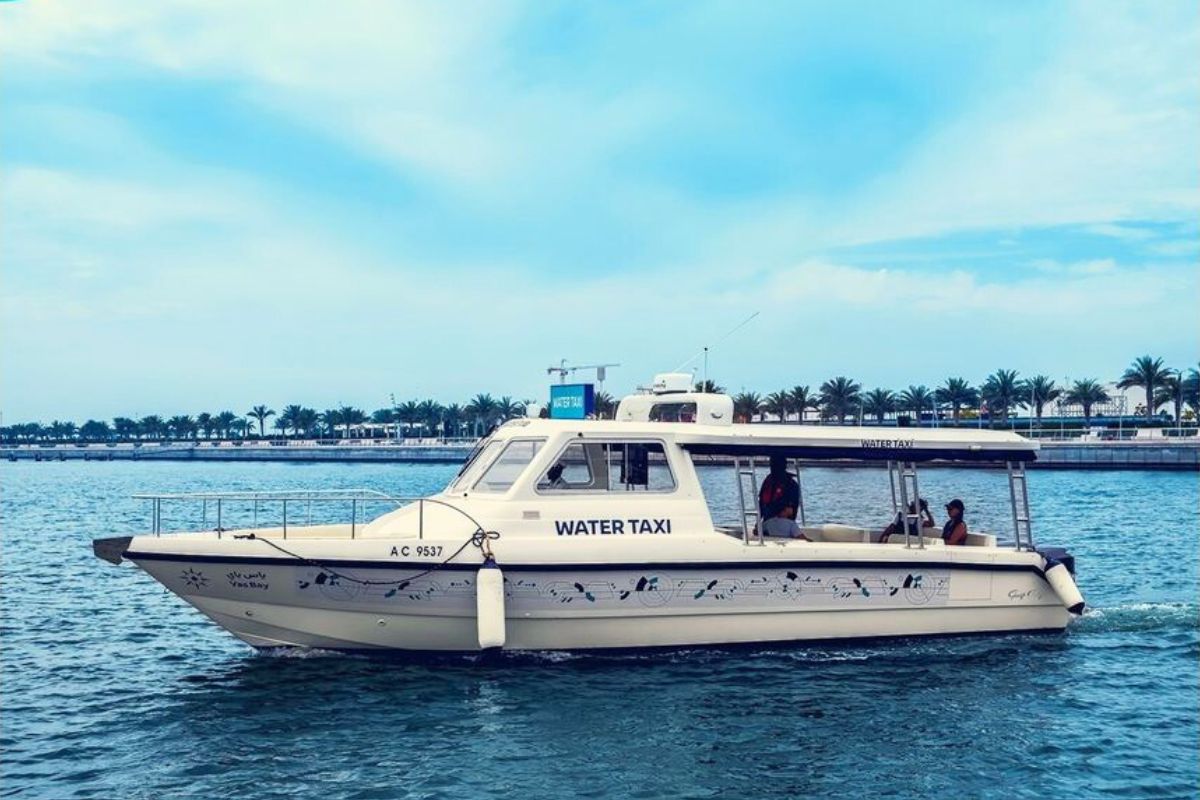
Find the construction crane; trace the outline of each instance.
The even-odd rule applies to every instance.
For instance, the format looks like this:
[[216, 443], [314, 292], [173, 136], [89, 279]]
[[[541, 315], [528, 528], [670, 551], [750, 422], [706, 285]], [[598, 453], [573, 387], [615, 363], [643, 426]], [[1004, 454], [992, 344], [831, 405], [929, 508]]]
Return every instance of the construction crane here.
[[562, 359], [559, 365], [547, 367], [546, 371], [548, 375], [557, 373], [562, 384], [566, 384], [568, 374], [573, 375], [580, 370], [594, 370], [597, 383], [602, 391], [603, 384], [606, 378], [607, 369], [613, 367], [619, 367], [620, 363], [611, 363], [591, 365], [579, 365], [569, 366], [566, 359]]

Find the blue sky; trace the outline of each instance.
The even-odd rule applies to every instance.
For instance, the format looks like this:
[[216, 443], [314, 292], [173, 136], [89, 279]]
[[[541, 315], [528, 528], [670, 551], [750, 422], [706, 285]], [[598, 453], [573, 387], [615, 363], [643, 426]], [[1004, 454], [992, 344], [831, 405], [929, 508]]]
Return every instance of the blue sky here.
[[771, 390], [848, 373], [870, 387], [938, 383], [953, 373], [976, 381], [1000, 366], [1059, 377], [1112, 379], [1131, 358], [1150, 352], [1182, 367], [1200, 358], [1200, 17], [1195, 3], [451, 3], [18, 3], [0, 3], [0, 338], [4, 422], [247, 409], [252, 403], [385, 406], [389, 395], [456, 401], [479, 390], [542, 399], [550, 362], [620, 361], [607, 387], [618, 395], [683, 361], [757, 310], [761, 315], [712, 351], [711, 376], [733, 389]]

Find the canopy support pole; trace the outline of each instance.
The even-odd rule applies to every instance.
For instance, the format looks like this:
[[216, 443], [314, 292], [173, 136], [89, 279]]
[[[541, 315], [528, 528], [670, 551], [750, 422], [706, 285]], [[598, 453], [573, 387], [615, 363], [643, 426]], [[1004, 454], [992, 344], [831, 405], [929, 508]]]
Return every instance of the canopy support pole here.
[[796, 511], [800, 527], [806, 527], [806, 516], [804, 500], [803, 487], [801, 476], [801, 462], [799, 458], [795, 458], [793, 462], [798, 490], [798, 507]]

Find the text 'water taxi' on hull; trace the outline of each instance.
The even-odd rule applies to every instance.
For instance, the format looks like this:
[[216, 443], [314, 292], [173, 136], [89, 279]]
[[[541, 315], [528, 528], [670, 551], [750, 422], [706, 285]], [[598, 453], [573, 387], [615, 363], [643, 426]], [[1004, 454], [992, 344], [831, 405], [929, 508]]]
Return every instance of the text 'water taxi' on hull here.
[[[1013, 434], [982, 431], [899, 429], [882, 439], [878, 431], [846, 427], [731, 424], [732, 403], [722, 395], [670, 391], [625, 398], [614, 421], [514, 420], [484, 440], [445, 491], [429, 497], [403, 501], [373, 492], [242, 493], [155, 496], [152, 533], [95, 540], [96, 555], [116, 563], [128, 559], [235, 636], [256, 647], [292, 646], [352, 650], [444, 651], [625, 649], [1064, 629], [1083, 609], [1069, 553], [1033, 544], [1023, 464], [1035, 458], [1038, 445]], [[931, 460], [1007, 466], [1015, 541], [1002, 546], [991, 533], [968, 533], [960, 546], [923, 526], [917, 466]], [[886, 464], [895, 518], [889, 530], [808, 521], [798, 463], [849, 458]], [[739, 517], [734, 525], [715, 523], [696, 470], [695, 458], [732, 462]], [[200, 502], [217, 518], [217, 530], [161, 535], [163, 503]], [[222, 526], [236, 511], [244, 517], [272, 513], [282, 524]], [[397, 507], [363, 524], [358, 516], [379, 502]], [[320, 509], [349, 510], [350, 523], [326, 523]], [[763, 482], [761, 459], [788, 460]], [[776, 538], [782, 528], [805, 538]], [[783, 491], [775, 503], [765, 483]]]

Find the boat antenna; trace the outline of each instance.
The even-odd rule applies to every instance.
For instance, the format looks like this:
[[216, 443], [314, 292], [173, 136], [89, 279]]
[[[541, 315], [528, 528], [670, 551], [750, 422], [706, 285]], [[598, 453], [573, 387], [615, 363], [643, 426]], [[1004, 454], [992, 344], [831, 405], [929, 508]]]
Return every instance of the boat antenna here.
[[755, 311], [742, 321], [731, 329], [715, 342], [710, 345], [706, 345], [699, 351], [680, 364], [674, 371], [678, 372], [702, 355], [704, 359], [703, 363], [702, 386], [706, 387], [708, 380], [707, 376], [708, 372], [708, 358], [709, 350], [715, 347], [723, 342], [759, 315], [760, 311]]

